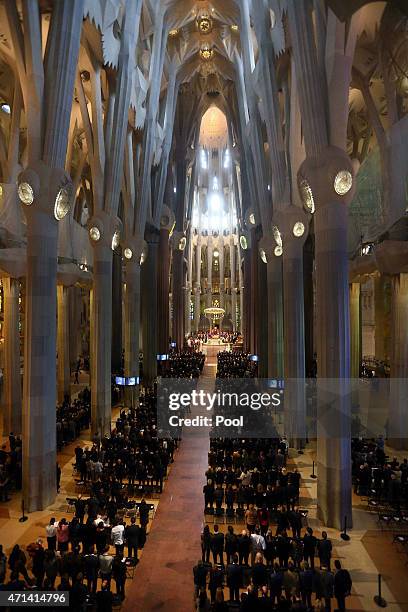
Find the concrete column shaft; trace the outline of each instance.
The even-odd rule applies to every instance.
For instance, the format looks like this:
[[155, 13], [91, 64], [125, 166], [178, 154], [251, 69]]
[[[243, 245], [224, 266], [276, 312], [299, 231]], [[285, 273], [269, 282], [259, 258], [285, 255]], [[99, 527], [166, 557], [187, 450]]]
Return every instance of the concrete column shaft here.
[[163, 354], [167, 353], [169, 346], [169, 270], [170, 260], [169, 237], [169, 230], [161, 228], [160, 232], [159, 247], [158, 287], [158, 351]]
[[43, 509], [54, 502], [56, 492], [56, 438], [55, 411], [57, 398], [56, 393], [56, 310], [57, 298], [56, 291], [58, 226], [56, 219], [40, 210], [31, 213], [27, 225], [27, 259], [24, 372], [23, 428], [23, 498], [26, 509], [30, 512]]
[[57, 318], [57, 343], [58, 365], [58, 402], [62, 403], [66, 395], [70, 396], [70, 365], [69, 342], [70, 335], [69, 322], [69, 288], [62, 285], [58, 285], [57, 290], [57, 303], [58, 307]]
[[275, 378], [283, 378], [283, 295], [282, 272], [282, 257], [277, 257], [272, 252], [267, 259], [267, 282], [268, 304], [268, 376]]
[[350, 373], [352, 378], [359, 378], [360, 373], [361, 353], [360, 315], [360, 283], [351, 283], [349, 288], [350, 302], [350, 354], [351, 362]]
[[[341, 202], [330, 202], [317, 207], [314, 220], [315, 227], [316, 291], [317, 358], [319, 379], [330, 379], [332, 397], [337, 397], [336, 405], [327, 410], [327, 398], [322, 391], [318, 396], [318, 431], [317, 450], [318, 472], [318, 512], [325, 525], [340, 529], [346, 516], [350, 527], [352, 523], [351, 486], [350, 388], [348, 381], [350, 373], [348, 251], [347, 250], [347, 207]], [[327, 431], [336, 432], [336, 436], [326, 434]]]
[[91, 296], [91, 348], [90, 352], [91, 370], [91, 425], [93, 434], [98, 432], [102, 435], [110, 431], [111, 421], [111, 352], [112, 330], [112, 264], [113, 252], [110, 246], [102, 243], [94, 244], [93, 281]]
[[19, 320], [19, 294], [20, 284], [18, 279], [8, 277], [3, 279], [4, 303], [4, 401], [5, 407], [3, 419], [3, 435], [8, 436], [10, 432], [20, 435], [22, 431], [22, 384], [20, 372], [20, 343]]
[[392, 320], [391, 329], [392, 339], [390, 392], [388, 441], [392, 447], [402, 450], [408, 450], [408, 420], [407, 416], [408, 396], [408, 273], [402, 273], [392, 278], [392, 297], [391, 306]]
[[142, 267], [143, 295], [142, 317], [143, 329], [143, 368], [144, 380], [147, 385], [152, 385], [157, 375], [157, 287], [158, 265], [158, 249], [159, 235], [154, 235], [151, 239], [147, 239], [148, 245], [148, 255]]

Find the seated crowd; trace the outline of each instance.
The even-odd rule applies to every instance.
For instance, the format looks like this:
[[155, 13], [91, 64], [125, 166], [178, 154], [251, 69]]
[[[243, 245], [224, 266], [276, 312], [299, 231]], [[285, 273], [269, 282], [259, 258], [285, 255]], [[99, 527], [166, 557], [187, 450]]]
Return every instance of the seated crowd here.
[[372, 497], [375, 503], [381, 502], [388, 505], [391, 510], [408, 512], [408, 457], [400, 461], [395, 457], [391, 460], [384, 452], [384, 440], [381, 436], [376, 439], [352, 439], [352, 472], [355, 491], [357, 495]]
[[22, 441], [20, 436], [16, 436], [11, 432], [9, 436], [9, 451], [6, 443], [2, 444], [0, 451], [0, 502], [5, 502], [10, 500], [9, 496], [12, 490], [20, 490], [22, 486]]
[[200, 375], [203, 369], [205, 358], [204, 354], [199, 351], [186, 351], [176, 353], [178, 352], [171, 353], [168, 360], [162, 370], [162, 376], [168, 378], [192, 378], [197, 379]]
[[217, 378], [232, 378], [255, 377], [257, 373], [257, 361], [251, 361], [249, 353], [233, 351], [232, 352], [224, 351], [217, 354]]
[[81, 431], [89, 428], [91, 411], [90, 402], [91, 404], [91, 393], [87, 387], [79, 393], [77, 398], [71, 402], [67, 396], [61, 405], [57, 407], [56, 413], [57, 441], [57, 447], [59, 451], [63, 446], [72, 442], [80, 436]]
[[111, 505], [113, 506], [109, 513], [110, 517], [115, 516], [118, 509], [126, 507], [129, 498], [134, 496], [136, 483], [143, 491], [154, 484], [160, 493], [169, 464], [172, 462], [175, 443], [172, 439], [164, 440], [158, 438], [156, 423], [156, 400], [153, 391], [141, 392], [138, 410], [122, 410], [111, 435], [94, 435], [92, 448], [78, 446], [75, 450], [75, 467], [81, 482], [89, 484], [91, 496], [95, 497], [103, 510]]

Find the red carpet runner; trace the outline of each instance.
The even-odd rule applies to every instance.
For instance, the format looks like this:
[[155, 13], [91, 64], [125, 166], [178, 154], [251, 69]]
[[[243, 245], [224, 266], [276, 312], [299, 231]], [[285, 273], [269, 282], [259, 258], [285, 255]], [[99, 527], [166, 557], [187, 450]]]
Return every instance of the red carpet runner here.
[[[197, 434], [185, 432], [163, 493], [160, 499], [158, 509], [139, 564], [136, 569], [133, 581], [127, 581], [127, 596], [122, 608], [126, 612], [130, 611], [145, 612], [161, 611], [170, 612], [188, 612], [194, 609], [193, 567], [201, 556], [200, 536], [203, 523], [203, 497], [202, 488], [204, 484], [208, 458], [209, 442], [208, 432]], [[215, 368], [206, 367], [198, 383], [198, 388], [214, 389]]]

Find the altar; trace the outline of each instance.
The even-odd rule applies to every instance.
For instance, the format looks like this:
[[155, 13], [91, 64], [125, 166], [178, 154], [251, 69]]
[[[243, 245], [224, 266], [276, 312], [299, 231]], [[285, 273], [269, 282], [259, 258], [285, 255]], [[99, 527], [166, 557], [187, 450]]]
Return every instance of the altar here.
[[223, 343], [219, 337], [212, 337], [202, 344], [202, 351], [206, 356], [206, 365], [211, 365], [215, 366], [217, 363], [217, 353], [224, 351], [230, 351], [231, 347], [229, 343]]
[[214, 346], [224, 345], [219, 336], [213, 336], [207, 340], [206, 345], [210, 346]]

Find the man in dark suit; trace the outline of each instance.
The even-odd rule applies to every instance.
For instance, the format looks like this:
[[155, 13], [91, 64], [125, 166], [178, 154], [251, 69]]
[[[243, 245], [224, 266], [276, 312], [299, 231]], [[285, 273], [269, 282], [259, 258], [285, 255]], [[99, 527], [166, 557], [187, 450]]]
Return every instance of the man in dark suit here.
[[128, 552], [128, 558], [134, 558], [137, 562], [138, 558], [138, 550], [139, 546], [140, 534], [141, 529], [136, 523], [136, 518], [132, 516], [131, 520], [131, 524], [125, 528], [125, 536], [127, 544]]
[[196, 597], [197, 597], [202, 589], [206, 590], [206, 581], [208, 572], [208, 568], [204, 564], [202, 560], [199, 560], [197, 564], [193, 569], [194, 581]]
[[107, 580], [102, 580], [101, 590], [96, 593], [96, 600], [97, 612], [112, 612], [113, 596], [109, 588], [109, 584]]
[[217, 564], [218, 557], [220, 559], [219, 562], [222, 566], [223, 564], [224, 538], [224, 534], [219, 531], [218, 525], [214, 525], [214, 532], [211, 538], [210, 545], [211, 551], [213, 556], [213, 560], [214, 564]]
[[239, 565], [248, 565], [248, 561], [250, 552], [251, 543], [251, 539], [247, 531], [243, 529], [242, 534], [238, 536], [238, 545]]
[[312, 570], [314, 569], [314, 563], [315, 553], [317, 541], [316, 537], [313, 534], [312, 528], [308, 527], [304, 536], [303, 539], [304, 551], [303, 549], [304, 560], [309, 562], [309, 564]]
[[75, 515], [78, 519], [81, 525], [82, 524], [83, 524], [85, 513], [86, 504], [85, 500], [82, 499], [82, 495], [80, 493], [74, 503], [75, 509]]
[[326, 531], [322, 531], [322, 539], [318, 543], [318, 554], [320, 562], [320, 566], [326, 566], [330, 571], [331, 561], [332, 544], [328, 537]]
[[238, 554], [233, 555], [232, 563], [227, 566], [226, 574], [227, 578], [227, 584], [229, 588], [230, 600], [233, 601], [239, 602], [239, 590], [242, 585], [243, 579], [242, 581], [243, 576], [242, 567], [238, 563]]
[[338, 608], [339, 612], [345, 612], [346, 608], [346, 597], [350, 595], [351, 590], [352, 586], [352, 582], [350, 574], [347, 569], [342, 569], [340, 561], [337, 558], [334, 563], [335, 564], [336, 572], [334, 578], [334, 594], [337, 600]]

